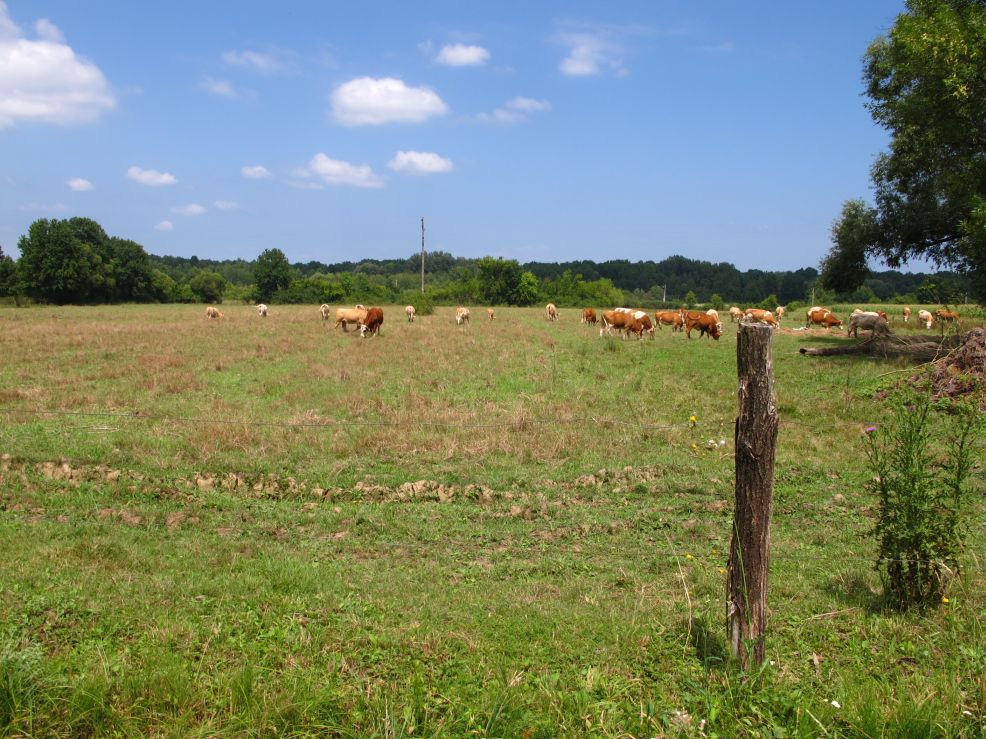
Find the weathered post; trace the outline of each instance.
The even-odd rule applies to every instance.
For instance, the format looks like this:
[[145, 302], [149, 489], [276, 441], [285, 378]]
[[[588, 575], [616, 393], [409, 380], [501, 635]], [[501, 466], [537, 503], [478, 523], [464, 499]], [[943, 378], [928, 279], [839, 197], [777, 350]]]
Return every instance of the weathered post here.
[[739, 388], [739, 409], [735, 427], [735, 505], [733, 530], [727, 573], [727, 628], [732, 652], [743, 668], [763, 662], [767, 607], [767, 592], [773, 481], [778, 420], [773, 384], [772, 343], [772, 328], [767, 325], [741, 322], [738, 331], [737, 357]]

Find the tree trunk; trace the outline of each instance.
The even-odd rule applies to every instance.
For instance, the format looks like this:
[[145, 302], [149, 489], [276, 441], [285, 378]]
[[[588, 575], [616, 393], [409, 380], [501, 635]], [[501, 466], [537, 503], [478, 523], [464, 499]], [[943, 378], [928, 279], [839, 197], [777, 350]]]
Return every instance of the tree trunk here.
[[835, 347], [803, 347], [799, 350], [803, 355], [818, 356], [860, 355], [884, 358], [904, 356], [920, 362], [933, 361], [944, 356], [962, 343], [964, 338], [956, 335], [940, 336], [901, 336], [892, 334], [888, 336], [872, 336], [861, 342]]
[[778, 420], [773, 384], [772, 330], [769, 326], [742, 322], [739, 327], [737, 350], [739, 385], [739, 412], [735, 427], [735, 506], [733, 531], [727, 574], [728, 601], [727, 608], [727, 626], [732, 652], [745, 670], [751, 662], [761, 664], [764, 658], [764, 638], [767, 615], [767, 592], [773, 479]]

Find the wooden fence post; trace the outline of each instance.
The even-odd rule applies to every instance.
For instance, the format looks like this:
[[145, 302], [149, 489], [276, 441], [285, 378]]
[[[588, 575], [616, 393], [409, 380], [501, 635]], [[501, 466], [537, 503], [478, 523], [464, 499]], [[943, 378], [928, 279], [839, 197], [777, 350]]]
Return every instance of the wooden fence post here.
[[752, 663], [760, 665], [764, 659], [772, 495], [778, 419], [773, 385], [772, 330], [768, 325], [741, 322], [738, 331], [737, 357], [739, 388], [739, 410], [735, 426], [735, 502], [734, 521], [727, 574], [727, 628], [732, 652], [744, 670]]

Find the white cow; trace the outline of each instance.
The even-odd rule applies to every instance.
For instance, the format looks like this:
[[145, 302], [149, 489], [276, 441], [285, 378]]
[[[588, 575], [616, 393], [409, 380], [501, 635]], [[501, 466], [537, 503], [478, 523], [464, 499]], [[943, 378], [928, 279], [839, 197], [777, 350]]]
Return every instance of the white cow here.
[[407, 305], [404, 310], [407, 316], [409, 322], [414, 322], [416, 315], [416, 311], [413, 305]]
[[461, 325], [463, 323], [469, 324], [470, 320], [470, 313], [468, 308], [459, 306], [461, 307], [457, 307], [455, 314], [455, 320], [457, 325]]
[[262, 303], [255, 306], [259, 316], [266, 318], [268, 315], [269, 307], [265, 304]]

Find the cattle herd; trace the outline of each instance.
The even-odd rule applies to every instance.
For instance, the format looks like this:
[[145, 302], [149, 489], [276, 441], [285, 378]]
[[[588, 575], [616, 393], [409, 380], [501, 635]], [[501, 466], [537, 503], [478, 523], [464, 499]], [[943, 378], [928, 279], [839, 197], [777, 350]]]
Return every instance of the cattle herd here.
[[[600, 323], [599, 336], [612, 335], [614, 328], [624, 339], [634, 334], [638, 339], [647, 334], [654, 338], [656, 329], [669, 325], [673, 332], [683, 331], [690, 340], [692, 331], [699, 331], [699, 337], [708, 335], [717, 341], [723, 332], [717, 309], [697, 311], [685, 309], [655, 311], [653, 323], [648, 313], [642, 309], [624, 308], [602, 311], [599, 316], [593, 308], [582, 308], [581, 323], [589, 325]], [[367, 308], [360, 303], [352, 308], [338, 308], [335, 312], [336, 319], [335, 328], [341, 327], [345, 333], [349, 324], [355, 325], [363, 337], [379, 333], [383, 320], [383, 310], [379, 307]], [[884, 311], [865, 311], [857, 309], [851, 313], [847, 331], [849, 336], [857, 336], [860, 328], [870, 331], [872, 336], [889, 334], [889, 317]], [[777, 326], [785, 314], [785, 308], [779, 305], [775, 312], [756, 308], [741, 309], [734, 306], [729, 308], [728, 313], [732, 322], [743, 320]], [[806, 311], [806, 328], [816, 325], [843, 328], [843, 322], [828, 308], [813, 306]], [[918, 311], [918, 320], [929, 330], [936, 319], [942, 324], [959, 324], [960, 313], [942, 308], [933, 313], [923, 309]], [[470, 324], [470, 310], [459, 305], [454, 314], [456, 325]], [[558, 309], [552, 302], [546, 305], [546, 320], [553, 322], [559, 319]], [[222, 319], [225, 315], [212, 305], [205, 310], [207, 319]], [[408, 321], [413, 323], [416, 317], [416, 309], [410, 304], [403, 308]], [[254, 307], [260, 317], [267, 318], [270, 308], [261, 302]], [[330, 305], [322, 304], [319, 308], [321, 319], [326, 322], [331, 314]], [[903, 322], [907, 324], [912, 314], [910, 306], [902, 309]], [[486, 308], [489, 320], [494, 320], [494, 308]]]

